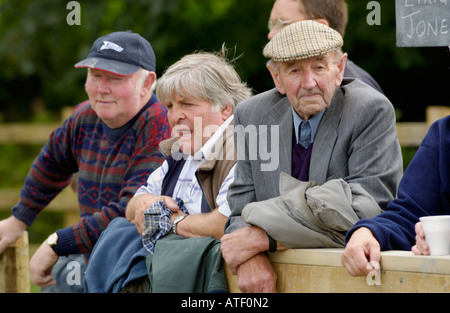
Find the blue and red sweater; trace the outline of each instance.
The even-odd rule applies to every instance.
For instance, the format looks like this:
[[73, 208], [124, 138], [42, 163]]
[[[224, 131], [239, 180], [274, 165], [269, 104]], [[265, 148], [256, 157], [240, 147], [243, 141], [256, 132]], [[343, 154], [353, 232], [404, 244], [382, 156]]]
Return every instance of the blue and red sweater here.
[[78, 196], [80, 211], [80, 222], [68, 228], [58, 230], [58, 243], [55, 250], [58, 255], [81, 254], [89, 254], [100, 235], [112, 219], [119, 216], [125, 216], [126, 205], [139, 187], [144, 184], [151, 172], [162, 164], [163, 158], [159, 151], [159, 142], [170, 137], [170, 129], [167, 118], [167, 110], [154, 95], [141, 111], [130, 121], [120, 129], [111, 129], [96, 115], [88, 101], [79, 104], [63, 125], [52, 133], [48, 141], [32, 165], [21, 191], [19, 203], [12, 209], [13, 215], [30, 226], [40, 213], [59, 192], [69, 184], [74, 173], [78, 173]]

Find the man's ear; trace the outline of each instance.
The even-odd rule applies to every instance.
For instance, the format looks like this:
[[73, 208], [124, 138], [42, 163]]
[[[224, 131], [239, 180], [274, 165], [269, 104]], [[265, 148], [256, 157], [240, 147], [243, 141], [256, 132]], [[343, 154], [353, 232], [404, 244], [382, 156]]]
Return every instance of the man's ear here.
[[347, 57], [348, 59], [348, 54], [346, 53], [344, 53], [341, 57], [337, 66], [338, 68], [338, 74], [336, 78], [336, 86], [340, 86], [342, 82], [344, 75], [346, 65]]
[[321, 18], [313, 20], [319, 23], [326, 25], [326, 26], [330, 26], [328, 20]]
[[279, 72], [279, 70], [278, 68], [274, 68], [270, 65], [266, 65], [266, 66], [270, 73], [273, 79], [275, 85], [278, 90], [281, 94], [285, 94], [285, 92], [284, 88], [281, 83]]
[[141, 89], [140, 95], [142, 96], [140, 97], [145, 97], [152, 89], [152, 88], [156, 81], [156, 73], [154, 72], [149, 72], [149, 73], [146, 78]]
[[227, 104], [226, 107], [221, 110], [222, 117], [223, 121], [227, 120], [233, 113], [233, 105], [231, 104]]

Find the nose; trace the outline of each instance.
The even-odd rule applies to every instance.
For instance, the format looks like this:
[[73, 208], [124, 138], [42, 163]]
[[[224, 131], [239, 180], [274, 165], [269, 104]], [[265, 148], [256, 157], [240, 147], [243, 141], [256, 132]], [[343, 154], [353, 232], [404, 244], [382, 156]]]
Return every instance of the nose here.
[[273, 27], [272, 30], [269, 31], [268, 36], [267, 36], [270, 41], [275, 35], [278, 31], [279, 30], [275, 27]]
[[175, 105], [172, 105], [170, 109], [168, 111], [168, 118], [170, 126], [173, 128], [179, 121], [184, 119], [185, 117], [185, 115], [183, 111]]
[[98, 92], [103, 94], [110, 93], [111, 91], [109, 84], [109, 79], [106, 77], [104, 77], [100, 79], [97, 86], [97, 90]]
[[301, 84], [304, 89], [313, 89], [317, 84], [314, 74], [309, 70], [305, 70], [301, 78]]

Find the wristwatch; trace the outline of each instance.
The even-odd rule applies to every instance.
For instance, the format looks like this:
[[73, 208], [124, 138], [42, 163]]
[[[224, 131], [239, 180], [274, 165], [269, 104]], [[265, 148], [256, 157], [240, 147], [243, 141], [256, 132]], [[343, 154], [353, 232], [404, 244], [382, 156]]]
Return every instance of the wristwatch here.
[[52, 251], [55, 251], [58, 239], [58, 236], [56, 232], [54, 233], [53, 233], [48, 237], [47, 242], [49, 246], [54, 250]]
[[185, 214], [175, 219], [173, 223], [172, 230], [173, 234], [177, 234], [176, 229], [177, 224], [187, 216], [187, 214]]

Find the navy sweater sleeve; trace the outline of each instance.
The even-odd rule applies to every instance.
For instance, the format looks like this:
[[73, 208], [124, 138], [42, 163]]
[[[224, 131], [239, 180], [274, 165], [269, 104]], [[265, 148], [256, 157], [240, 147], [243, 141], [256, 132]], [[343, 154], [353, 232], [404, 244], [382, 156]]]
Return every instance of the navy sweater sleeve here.
[[415, 225], [422, 216], [449, 214], [450, 210], [450, 117], [446, 117], [433, 124], [404, 174], [399, 186], [397, 199], [390, 202], [385, 212], [370, 220], [361, 220], [347, 233], [346, 242], [357, 228], [366, 227], [370, 229], [380, 244], [382, 250], [410, 250], [415, 243]]

